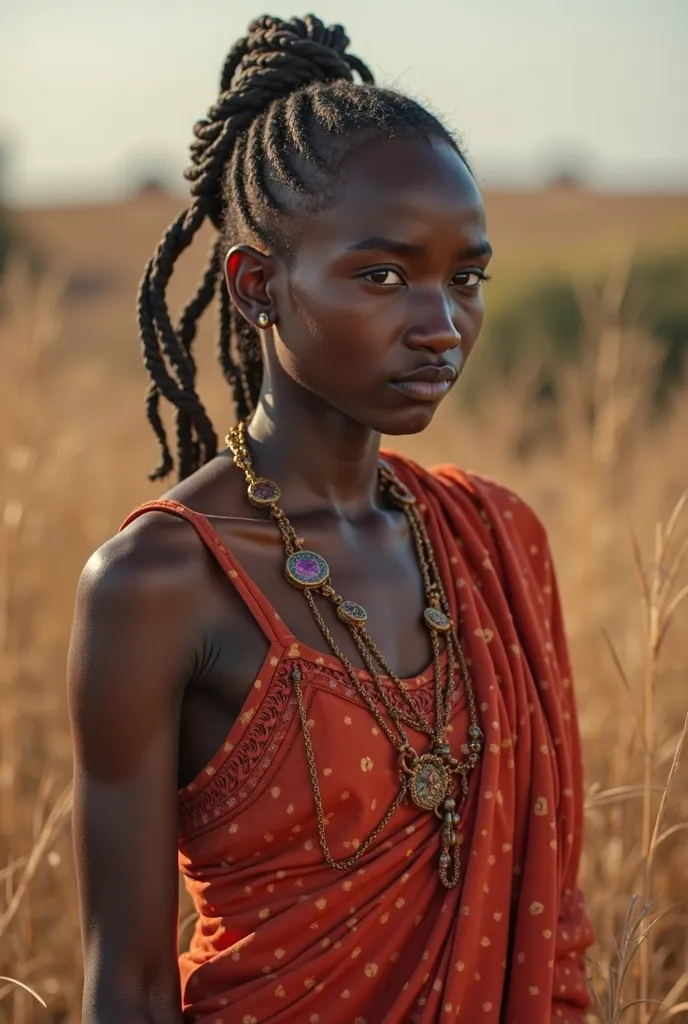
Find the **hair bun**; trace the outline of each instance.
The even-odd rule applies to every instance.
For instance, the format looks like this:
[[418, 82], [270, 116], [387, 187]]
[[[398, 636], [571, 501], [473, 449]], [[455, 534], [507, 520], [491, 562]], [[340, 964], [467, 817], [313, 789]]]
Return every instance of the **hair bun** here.
[[280, 85], [279, 91], [282, 95], [315, 81], [352, 80], [355, 71], [364, 81], [373, 82], [372, 75], [358, 58], [346, 52], [350, 40], [341, 24], [326, 27], [322, 21], [313, 15], [285, 20], [267, 15], [254, 20], [249, 26], [248, 34], [233, 51], [233, 59], [227, 62], [222, 74], [221, 91], [242, 92], [259, 76], [263, 83], [268, 77], [273, 79], [272, 86]]

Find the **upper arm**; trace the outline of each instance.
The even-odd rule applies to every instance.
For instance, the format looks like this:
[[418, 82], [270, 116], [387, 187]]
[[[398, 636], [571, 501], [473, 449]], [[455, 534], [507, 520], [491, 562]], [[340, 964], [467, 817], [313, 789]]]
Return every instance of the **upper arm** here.
[[99, 1019], [103, 1008], [141, 1002], [163, 1009], [180, 1006], [177, 960], [177, 774], [179, 710], [191, 645], [193, 588], [188, 565], [173, 552], [167, 557], [139, 531], [114, 538], [88, 561], [79, 580], [68, 662], [68, 690], [74, 747], [74, 834], [85, 956], [85, 1019]]

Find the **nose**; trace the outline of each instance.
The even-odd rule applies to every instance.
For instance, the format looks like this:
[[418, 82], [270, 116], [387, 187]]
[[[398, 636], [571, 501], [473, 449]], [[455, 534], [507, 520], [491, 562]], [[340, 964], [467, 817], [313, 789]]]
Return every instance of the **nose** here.
[[425, 349], [440, 354], [459, 346], [462, 341], [462, 336], [455, 323], [456, 307], [444, 289], [438, 292], [426, 293], [418, 299], [413, 311], [413, 326], [407, 330], [406, 344], [413, 349]]

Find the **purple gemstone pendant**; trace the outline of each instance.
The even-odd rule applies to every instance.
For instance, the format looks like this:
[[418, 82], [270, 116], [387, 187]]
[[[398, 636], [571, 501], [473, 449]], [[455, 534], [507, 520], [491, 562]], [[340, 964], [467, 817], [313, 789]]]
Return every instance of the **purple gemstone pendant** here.
[[434, 607], [427, 607], [424, 612], [424, 619], [429, 628], [437, 632], [447, 632], [451, 627], [451, 620], [441, 611]]
[[267, 507], [276, 503], [279, 499], [281, 494], [280, 489], [277, 484], [265, 478], [257, 478], [248, 486], [248, 496], [250, 501], [255, 505], [259, 507]]
[[337, 616], [349, 626], [362, 626], [367, 620], [367, 613], [361, 605], [355, 602], [346, 600], [341, 602], [337, 608]]
[[326, 561], [320, 555], [312, 551], [304, 550], [295, 552], [288, 557], [285, 566], [285, 574], [288, 581], [297, 587], [304, 589], [316, 588], [326, 583], [329, 578], [329, 567]]

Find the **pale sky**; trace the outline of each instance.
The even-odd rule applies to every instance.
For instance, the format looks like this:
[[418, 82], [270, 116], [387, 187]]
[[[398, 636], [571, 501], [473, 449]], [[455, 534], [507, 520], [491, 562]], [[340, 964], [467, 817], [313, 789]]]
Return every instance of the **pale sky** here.
[[483, 184], [538, 183], [558, 164], [559, 153], [583, 159], [596, 186], [688, 189], [688, 0], [338, 0], [323, 0], [300, 9], [293, 1], [205, 0], [0, 0], [0, 139], [11, 148], [3, 191], [14, 204], [76, 202], [119, 197], [148, 166], [168, 168], [181, 187], [193, 125], [215, 100], [223, 57], [251, 19], [264, 12], [286, 17], [313, 9], [324, 21], [345, 23], [354, 51], [370, 64], [381, 83], [397, 87], [427, 103], [461, 133]]

